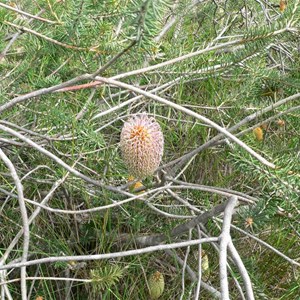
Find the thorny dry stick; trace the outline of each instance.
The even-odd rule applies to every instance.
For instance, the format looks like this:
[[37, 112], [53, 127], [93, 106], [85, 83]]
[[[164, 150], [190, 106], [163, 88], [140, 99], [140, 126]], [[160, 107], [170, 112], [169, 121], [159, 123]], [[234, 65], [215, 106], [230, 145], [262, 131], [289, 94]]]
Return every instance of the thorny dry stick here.
[[230, 228], [232, 216], [235, 207], [237, 203], [237, 198], [238, 197], [234, 196], [229, 199], [224, 212], [223, 226], [222, 231], [219, 238], [220, 240], [220, 247], [219, 262], [220, 268], [219, 266], [220, 272], [220, 283], [222, 298], [222, 300], [229, 300], [229, 289], [228, 285], [227, 266], [227, 247], [231, 240], [230, 232]]
[[[15, 167], [3, 151], [0, 148], [0, 158], [5, 164], [8, 168], [15, 183], [18, 194], [18, 198], [22, 221], [23, 233], [23, 249], [22, 258], [21, 262], [23, 263], [27, 261], [28, 252], [30, 235], [28, 218], [23, 192], [23, 187], [19, 178], [16, 171]], [[25, 300], [27, 299], [26, 275], [26, 267], [21, 267], [21, 289], [22, 299]], [[4, 263], [3, 258], [0, 261], [0, 267]]]

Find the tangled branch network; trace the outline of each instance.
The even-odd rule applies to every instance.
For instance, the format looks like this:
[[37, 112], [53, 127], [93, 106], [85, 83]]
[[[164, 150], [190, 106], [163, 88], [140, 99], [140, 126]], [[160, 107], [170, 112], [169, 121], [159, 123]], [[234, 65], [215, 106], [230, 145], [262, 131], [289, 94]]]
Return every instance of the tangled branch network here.
[[[284, 58], [293, 61], [287, 48], [266, 40], [290, 34], [295, 39], [299, 34], [295, 21], [297, 10], [290, 7], [290, 19], [276, 27], [270, 25], [282, 16], [266, 1], [255, 1], [263, 7], [259, 18], [265, 18], [269, 30], [260, 34], [225, 36], [237, 18], [245, 21], [247, 28], [255, 23], [247, 7], [240, 12], [240, 19], [235, 15], [225, 21], [221, 30], [216, 30], [217, 36], [198, 50], [162, 62], [150, 64], [149, 59], [145, 59], [143, 67], [125, 72], [104, 72], [112, 68], [141, 42], [141, 37], [131, 38], [126, 46], [94, 71], [58, 83], [49, 75], [47, 86], [1, 101], [0, 110], [0, 180], [0, 217], [12, 227], [6, 227], [8, 234], [1, 232], [0, 238], [6, 241], [5, 247], [1, 247], [0, 270], [0, 299], [14, 299], [14, 290], [18, 290], [21, 300], [30, 299], [38, 281], [65, 281], [64, 296], [68, 300], [75, 282], [99, 286], [105, 274], [97, 280], [86, 271], [88, 262], [103, 271], [102, 262], [126, 262], [125, 258], [159, 253], [163, 258], [156, 265], [166, 265], [181, 276], [180, 300], [188, 294], [190, 298], [200, 299], [202, 292], [212, 298], [228, 300], [234, 291], [239, 293], [241, 299], [255, 300], [253, 284], [241, 257], [233, 231], [255, 241], [297, 269], [300, 263], [248, 231], [244, 231], [233, 223], [233, 217], [240, 208], [256, 206], [261, 201], [252, 195], [228, 188], [204, 185], [188, 179], [187, 170], [207, 148], [220, 150], [222, 145], [227, 145], [233, 155], [243, 154], [263, 172], [270, 174], [277, 166], [271, 157], [241, 137], [257, 128], [262, 132], [261, 126], [287, 114], [292, 114], [299, 109], [300, 93], [296, 92], [285, 97], [276, 98], [252, 112], [245, 110], [246, 115], [234, 124], [219, 121], [202, 114], [191, 105], [183, 104], [177, 96], [169, 97], [167, 92], [180, 85], [209, 78], [212, 74], [229, 78], [233, 67], [254, 71], [253, 65], [247, 66], [247, 62], [267, 52], [273, 64], [269, 71], [280, 67], [286, 71]], [[0, 55], [0, 61], [5, 59], [15, 41], [23, 35], [32, 35], [52, 45], [78, 53], [101, 53], [96, 47], [81, 47], [61, 42], [28, 27], [34, 22], [62, 26], [62, 22], [40, 17], [44, 10], [35, 15], [5, 4], [0, 4], [1, 9], [6, 9], [25, 18], [27, 26], [21, 26], [5, 20], [5, 25], [18, 31], [7, 39], [8, 43]], [[59, 107], [64, 95], [71, 95], [91, 89], [85, 103], [77, 101], [76, 114], [69, 117], [63, 127], [56, 118], [51, 126], [46, 122], [37, 127], [40, 118], [49, 118], [47, 108]], [[228, 52], [233, 56], [241, 49], [242, 54], [228, 63], [211, 65], [189, 72], [181, 72], [175, 79], [173, 71], [163, 70], [202, 56]], [[179, 32], [188, 9], [192, 14], [197, 4], [209, 2], [219, 8], [223, 1], [192, 1], [182, 13], [171, 17], [165, 16], [166, 24], [153, 40], [158, 44], [174, 25]], [[191, 129], [206, 127], [209, 133], [203, 143], [197, 140], [197, 145], [184, 139], [190, 133], [186, 132], [176, 141], [185, 147], [184, 152], [170, 141], [177, 132], [173, 122], [180, 125], [189, 124]], [[106, 224], [109, 218], [114, 218], [115, 226], [122, 217], [122, 226], [114, 230], [114, 236], [104, 225], [101, 232], [95, 230], [90, 234], [97, 237], [93, 250], [84, 247], [90, 237], [80, 237], [80, 230], [85, 226], [91, 228], [95, 216]], [[203, 246], [214, 250], [218, 259], [217, 282], [205, 280]], [[48, 246], [46, 234], [35, 229], [44, 226], [51, 229], [54, 236], [61, 231], [67, 239]], [[163, 78], [163, 72], [167, 74], [168, 81], [149, 82], [145, 85], [139, 84], [138, 76]], [[151, 281], [160, 280], [160, 289], [157, 298], [167, 289], [168, 281], [157, 271]], [[242, 55], [246, 47], [256, 41], [266, 44], [263, 49]], [[144, 12], [149, 1], [144, 1], [139, 18], [138, 31], [143, 32]], [[113, 31], [117, 35], [110, 40], [115, 41], [122, 30], [123, 17]], [[299, 188], [282, 180], [281, 185], [299, 194]], [[43, 271], [47, 271], [51, 266], [56, 276], [37, 276]], [[147, 227], [149, 219], [159, 224], [157, 229], [154, 225], [145, 232], [139, 229]], [[50, 74], [55, 75], [71, 60], [71, 56]], [[207, 195], [205, 205], [193, 195]], [[270, 55], [279, 50], [280, 62]], [[190, 263], [191, 253], [196, 253], [196, 262]], [[95, 99], [101, 87], [104, 91], [100, 99]], [[191, 281], [193, 286], [188, 292], [186, 284]], [[11, 77], [8, 71], [0, 80]], [[79, 59], [86, 69], [85, 57]], [[32, 113], [31, 117], [27, 121], [25, 113]], [[290, 205], [300, 214], [292, 200]], [[213, 108], [222, 115], [220, 106]], [[181, 1], [175, 1], [174, 12]], [[213, 230], [208, 229], [207, 223], [213, 224]], [[50, 8], [51, 16], [59, 18]], [[56, 224], [67, 224], [64, 229]], [[94, 130], [84, 130], [88, 126]], [[35, 247], [41, 242], [43, 247]]]

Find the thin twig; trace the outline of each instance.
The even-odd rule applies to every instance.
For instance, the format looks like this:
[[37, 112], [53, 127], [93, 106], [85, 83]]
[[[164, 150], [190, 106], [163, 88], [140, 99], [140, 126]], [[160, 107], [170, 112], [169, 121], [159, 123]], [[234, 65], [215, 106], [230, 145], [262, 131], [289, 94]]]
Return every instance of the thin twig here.
[[[8, 51], [12, 45], [18, 38], [18, 37], [24, 32], [20, 31], [14, 34], [13, 35], [7, 45], [2, 52], [1, 54], [0, 52], [0, 61], [5, 57]], [[35, 16], [37, 17], [42, 14], [45, 10], [43, 8], [42, 10], [38, 12]], [[26, 23], [30, 24], [33, 20], [34, 19], [31, 19]]]
[[55, 21], [53, 21], [28, 13], [21, 10], [5, 4], [4, 3], [0, 3], [0, 7], [3, 7], [7, 9], [18, 13], [37, 20], [51, 24], [59, 24], [59, 22]]
[[47, 88], [43, 88], [14, 98], [1, 106], [0, 107], [0, 114], [7, 109], [12, 107], [17, 104], [25, 101], [32, 98], [46, 94], [50, 93], [62, 88], [76, 83], [83, 80], [92, 79], [91, 75], [89, 74], [84, 74], [72, 79], [57, 85], [52, 86]]
[[[179, 299], [182, 300], [185, 294], [185, 273], [187, 265], [187, 262], [190, 251], [190, 246], [188, 246], [186, 250], [186, 251], [183, 263], [182, 270], [182, 278], [181, 282], [182, 286], [182, 290], [181, 295]], [[188, 240], [191, 240], [192, 238], [192, 230], [190, 230], [189, 233]]]
[[93, 89], [90, 94], [90, 95], [82, 108], [78, 114], [77, 114], [75, 119], [77, 120], [77, 121], [81, 119], [87, 111], [88, 107], [92, 101], [93, 98], [96, 92], [96, 89]]
[[[77, 214], [98, 212], [104, 210], [110, 209], [116, 207], [120, 207], [124, 204], [137, 200], [148, 201], [145, 197], [152, 194], [166, 190], [171, 189], [178, 190], [187, 189], [205, 191], [213, 193], [219, 194], [226, 197], [234, 196], [235, 194], [228, 193], [216, 190], [206, 189], [200, 186], [186, 185], [178, 185], [174, 186], [163, 186], [151, 189], [141, 194], [135, 195], [129, 193], [123, 192], [130, 197], [126, 199], [118, 201], [112, 199], [110, 200], [114, 203], [103, 206], [80, 210], [74, 210], [58, 209], [47, 206], [42, 203], [39, 203], [29, 199], [25, 199], [25, 201], [33, 205], [37, 206], [46, 210], [54, 213], [71, 214]], [[183, 225], [179, 225], [175, 230], [174, 235], [181, 234], [181, 231], [185, 232], [185, 231], [195, 227], [199, 222], [206, 222], [208, 218], [224, 211], [225, 206], [224, 202], [214, 208], [210, 211], [196, 217], [187, 224]], [[15, 195], [11, 193], [5, 193], [12, 197], [15, 197]], [[183, 216], [183, 218], [190, 218], [194, 216]], [[176, 217], [176, 215], [165, 214], [169, 216]], [[243, 198], [236, 196], [241, 200], [243, 201]], [[146, 202], [153, 210], [153, 207]], [[0, 187], [0, 191], [2, 190]]]
[[176, 179], [174, 179], [171, 177], [167, 176], [166, 179], [178, 184], [181, 185], [195, 186], [196, 187], [203, 188], [203, 191], [207, 191], [211, 190], [211, 192], [215, 192], [219, 191], [220, 192], [224, 192], [232, 195], [236, 195], [239, 199], [240, 200], [247, 202], [250, 204], [256, 203], [259, 200], [256, 198], [251, 196], [244, 193], [233, 190], [215, 186], [209, 186], [192, 183], [191, 183]]
[[94, 77], [101, 74], [113, 64], [122, 56], [127, 52], [135, 45], [136, 45], [137, 41], [135, 38], [127, 47], [126, 47], [118, 53], [102, 66], [97, 70], [93, 73], [93, 75]]
[[[122, 108], [125, 106], [127, 106], [136, 101], [144, 97], [142, 96], [144, 95], [140, 95], [132, 98], [119, 104], [108, 109], [95, 115], [91, 120], [95, 120], [96, 119], [104, 116]], [[177, 78], [162, 85], [160, 85], [150, 91], [152, 93], [165, 89], [165, 88], [173, 86], [176, 82], [178, 82], [184, 78], [184, 76], [181, 76]]]
[[[232, 47], [236, 45], [242, 44], [253, 41], [254, 40], [253, 36], [248, 38], [242, 38], [227, 42], [213, 46], [193, 52], [184, 55], [167, 61], [140, 69], [127, 72], [113, 77], [113, 79], [120, 79], [122, 78], [145, 73], [150, 71], [170, 65], [172, 65], [179, 62], [205, 53], [224, 48], [228, 48]], [[255, 37], [255, 41], [261, 38], [265, 38], [271, 36], [280, 34], [289, 30], [294, 29], [292, 28], [286, 27], [281, 29], [271, 32], [266, 35], [258, 36], [260, 37]]]
[[[202, 276], [202, 244], [199, 244], [198, 247], [198, 277], [197, 284], [194, 295], [194, 299], [197, 300], [199, 299], [200, 293], [201, 284]], [[199, 225], [197, 225], [197, 227], [198, 237], [200, 238], [202, 237], [201, 230]]]
[[[46, 280], [53, 281], [70, 281], [86, 283], [90, 283], [94, 280], [90, 279], [76, 278], [58, 277], [42, 277], [44, 276], [39, 277], [35, 276], [29, 277], [30, 276], [26, 277], [26, 280], [29, 281], [33, 280], [33, 281], [37, 280], [41, 280], [46, 281]], [[15, 279], [8, 280], [4, 282], [0, 282], [0, 286], [5, 284], [9, 284], [13, 283], [18, 282], [22, 279], [18, 278], [15, 278]]]
[[[212, 217], [220, 214], [224, 211], [227, 204], [227, 202], [223, 202], [223, 203], [214, 207], [210, 210], [203, 213], [197, 216], [191, 220], [184, 223], [180, 224], [173, 228], [170, 234], [169, 235], [161, 234], [152, 235], [146, 236], [138, 236], [134, 238], [134, 242], [139, 245], [141, 246], [156, 245], [163, 242], [167, 240], [169, 236], [174, 237], [178, 237], [187, 232], [191, 229], [197, 226], [198, 224], [205, 223]], [[127, 240], [126, 236], [124, 240]]]
[[80, 47], [72, 45], [66, 44], [51, 38], [40, 33], [36, 31], [31, 29], [24, 26], [20, 26], [12, 23], [8, 21], [4, 21], [4, 24], [6, 24], [18, 29], [24, 32], [30, 33], [47, 41], [52, 43], [63, 47], [66, 48], [79, 51], [83, 51], [98, 52], [97, 47], [89, 47], [91, 48], [84, 47]]
[[[253, 40], [253, 38], [245, 39], [244, 37], [239, 39], [227, 42], [196, 51], [158, 64], [135, 70], [120, 74], [111, 78], [114, 79], [119, 79], [131, 76], [145, 73], [154, 70], [188, 59], [208, 52], [225, 48], [229, 48], [240, 44], [244, 44]], [[71, 90], [76, 90], [84, 88], [89, 88], [100, 84], [97, 80], [84, 85], [71, 87], [67, 89], [62, 89], [62, 91]], [[279, 34], [292, 29], [287, 27], [270, 33], [268, 36], [270, 36]], [[264, 39], [267, 36], [263, 36]], [[260, 39], [257, 36], [256, 39]]]

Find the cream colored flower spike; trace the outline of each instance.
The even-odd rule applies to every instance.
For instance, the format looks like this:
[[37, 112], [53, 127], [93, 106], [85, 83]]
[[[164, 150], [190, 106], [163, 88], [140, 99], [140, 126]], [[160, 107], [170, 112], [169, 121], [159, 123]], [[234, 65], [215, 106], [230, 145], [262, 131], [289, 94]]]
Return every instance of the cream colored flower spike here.
[[127, 166], [129, 173], [137, 179], [142, 179], [153, 174], [160, 164], [163, 153], [164, 141], [163, 134], [160, 126], [153, 117], [148, 117], [146, 113], [145, 113], [134, 116], [124, 123], [121, 134], [120, 142], [122, 154], [124, 161]]

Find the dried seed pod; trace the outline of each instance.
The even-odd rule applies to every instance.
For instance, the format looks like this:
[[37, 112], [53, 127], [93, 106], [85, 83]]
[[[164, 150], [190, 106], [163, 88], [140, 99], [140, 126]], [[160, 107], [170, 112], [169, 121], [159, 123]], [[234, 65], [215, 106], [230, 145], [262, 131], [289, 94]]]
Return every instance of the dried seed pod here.
[[126, 122], [125, 122], [121, 133], [120, 142], [123, 159], [129, 171], [130, 175], [132, 175], [137, 179], [142, 179], [153, 174], [159, 165], [163, 154], [164, 138], [159, 124], [152, 117], [148, 117], [146, 113], [135, 115]]
[[263, 123], [262, 125], [261, 123], [261, 127], [263, 130], [267, 130], [268, 128], [268, 123]]
[[158, 271], [157, 271], [151, 275], [148, 280], [149, 289], [150, 299], [154, 300], [159, 299], [159, 298], [162, 294], [164, 290], [164, 278], [163, 274]]
[[277, 125], [281, 127], [285, 126], [285, 121], [281, 119], [280, 119], [278, 120], [277, 121]]
[[253, 133], [256, 139], [256, 140], [261, 141], [263, 140], [263, 131], [261, 127], [256, 127], [258, 128], [253, 129]]
[[280, 0], [279, 7], [280, 5], [280, 11], [283, 12], [284, 12], [285, 8], [286, 10], [287, 5], [287, 1], [285, 0]]
[[246, 217], [245, 224], [246, 229], [248, 227], [252, 228], [252, 227], [254, 223], [254, 221], [252, 217], [248, 217], [247, 219]]

